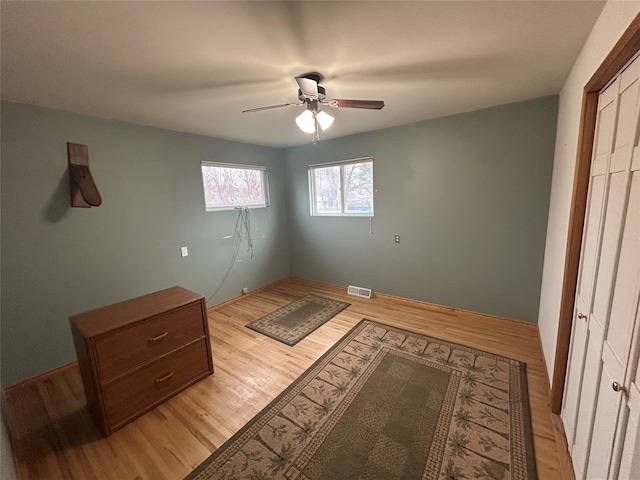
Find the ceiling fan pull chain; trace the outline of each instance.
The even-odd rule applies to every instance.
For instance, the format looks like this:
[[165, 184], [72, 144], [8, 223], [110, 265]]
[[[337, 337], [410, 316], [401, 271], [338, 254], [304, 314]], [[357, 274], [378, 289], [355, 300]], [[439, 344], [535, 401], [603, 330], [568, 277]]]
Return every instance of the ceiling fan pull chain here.
[[312, 138], [312, 142], [314, 145], [318, 142], [319, 138], [319, 127], [317, 118], [314, 114], [314, 132]]

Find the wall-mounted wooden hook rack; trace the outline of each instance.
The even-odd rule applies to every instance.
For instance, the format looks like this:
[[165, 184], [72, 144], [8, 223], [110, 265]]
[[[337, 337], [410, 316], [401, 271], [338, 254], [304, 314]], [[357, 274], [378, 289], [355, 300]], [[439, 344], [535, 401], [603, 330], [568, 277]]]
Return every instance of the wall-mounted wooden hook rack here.
[[95, 183], [89, 170], [88, 159], [88, 146], [79, 144], [67, 143], [68, 147], [68, 158], [70, 182], [71, 194], [71, 207], [88, 207], [101, 205], [102, 200]]

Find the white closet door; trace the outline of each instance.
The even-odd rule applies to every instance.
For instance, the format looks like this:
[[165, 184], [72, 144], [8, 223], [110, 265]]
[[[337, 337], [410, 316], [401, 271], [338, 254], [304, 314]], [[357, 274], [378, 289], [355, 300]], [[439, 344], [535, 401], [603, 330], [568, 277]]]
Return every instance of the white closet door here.
[[[606, 479], [610, 469], [620, 401], [611, 388], [612, 376], [623, 382], [630, 351], [637, 299], [638, 276], [640, 272], [640, 238], [635, 226], [640, 227], [640, 209], [628, 203], [631, 177], [630, 168], [636, 139], [640, 104], [640, 60], [635, 60], [599, 98], [606, 107], [602, 109], [602, 126], [611, 129], [611, 140], [609, 152], [597, 150], [592, 163], [592, 177], [593, 197], [603, 191], [602, 210], [598, 228], [586, 225], [583, 257], [581, 261], [581, 274], [591, 273], [590, 292], [576, 294], [576, 323], [573, 331], [575, 338], [572, 348], [584, 355], [579, 379], [573, 379], [567, 388], [577, 388], [565, 396], [576, 404], [575, 423], [571, 429], [570, 450], [577, 479]], [[569, 403], [563, 420], [569, 417], [569, 409], [575, 406]], [[592, 254], [588, 246], [591, 241], [596, 244]], [[571, 365], [571, 375], [580, 367]]]
[[[597, 409], [593, 431], [594, 435], [587, 474], [591, 478], [618, 478], [618, 467], [613, 454], [616, 442], [617, 432], [624, 433], [628, 419], [627, 394], [631, 392], [630, 374], [637, 362], [631, 355], [632, 349], [638, 341], [633, 339], [638, 331], [635, 324], [640, 293], [640, 173], [637, 167], [637, 159], [640, 155], [625, 152], [625, 155], [612, 161], [611, 186], [611, 196], [622, 197], [613, 201], [626, 204], [626, 218], [623, 229], [619, 260], [615, 263], [617, 267], [613, 296], [610, 305], [598, 307], [598, 301], [594, 302], [594, 308], [610, 311], [602, 352], [602, 368], [598, 396]], [[629, 69], [623, 73], [623, 83], [635, 82], [637, 99], [638, 72], [629, 72], [636, 75], [635, 79], [624, 79]], [[636, 109], [627, 116], [635, 116], [636, 122], [638, 118], [638, 110]], [[634, 129], [632, 147], [636, 144], [636, 129]], [[631, 166], [632, 156], [636, 159]]]
[[600, 240], [600, 225], [606, 189], [607, 172], [613, 144], [617, 112], [618, 86], [616, 82], [600, 95], [590, 177], [590, 181], [582, 243], [580, 268], [578, 274], [570, 350], [562, 412], [561, 414], [571, 452], [575, 441], [576, 423], [581, 396], [583, 373], [589, 333], [588, 326], [588, 314], [591, 310]]

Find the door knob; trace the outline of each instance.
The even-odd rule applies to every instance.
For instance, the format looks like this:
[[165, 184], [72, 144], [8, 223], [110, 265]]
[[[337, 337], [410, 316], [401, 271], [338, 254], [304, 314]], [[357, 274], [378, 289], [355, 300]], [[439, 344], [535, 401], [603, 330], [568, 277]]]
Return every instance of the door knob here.
[[616, 392], [621, 392], [621, 391], [626, 393], [626, 387], [619, 383], [614, 381], [612, 384], [612, 389]]
[[578, 313], [578, 318], [581, 319], [585, 319], [587, 318], [585, 314], [581, 313]]

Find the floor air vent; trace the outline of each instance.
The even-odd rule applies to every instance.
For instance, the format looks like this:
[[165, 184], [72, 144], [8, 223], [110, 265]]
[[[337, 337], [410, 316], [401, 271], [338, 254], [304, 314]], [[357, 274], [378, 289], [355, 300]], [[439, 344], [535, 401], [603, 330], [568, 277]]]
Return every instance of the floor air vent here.
[[372, 291], [370, 289], [354, 286], [348, 286], [347, 293], [352, 295], [359, 296], [365, 298], [371, 298]]

